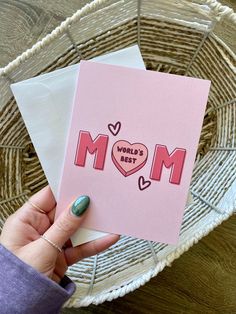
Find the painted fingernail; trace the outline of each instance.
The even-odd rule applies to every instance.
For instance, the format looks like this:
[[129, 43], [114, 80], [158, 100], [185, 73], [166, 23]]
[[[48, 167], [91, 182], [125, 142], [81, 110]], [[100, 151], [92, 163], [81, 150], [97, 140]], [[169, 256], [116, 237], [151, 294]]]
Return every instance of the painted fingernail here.
[[88, 207], [90, 202], [90, 198], [87, 196], [80, 196], [73, 204], [71, 210], [74, 215], [78, 217], [82, 215], [86, 210]]

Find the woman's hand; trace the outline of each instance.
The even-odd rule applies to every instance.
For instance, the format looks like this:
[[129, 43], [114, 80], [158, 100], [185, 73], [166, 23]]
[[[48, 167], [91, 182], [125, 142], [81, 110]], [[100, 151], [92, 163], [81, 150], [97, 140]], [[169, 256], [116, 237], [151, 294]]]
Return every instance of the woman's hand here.
[[[55, 281], [59, 283], [69, 266], [86, 257], [94, 255], [106, 249], [113, 244], [119, 239], [119, 235], [109, 235], [99, 239], [81, 245], [73, 248], [68, 242], [73, 233], [78, 229], [84, 217], [82, 214], [88, 206], [90, 199], [86, 197], [78, 198], [70, 209], [64, 211], [53, 224], [56, 206], [55, 200], [49, 185], [30, 198], [29, 202], [27, 202], [11, 216], [7, 220], [3, 228], [0, 240], [1, 244], [23, 261]], [[60, 248], [64, 248], [61, 253], [58, 249], [41, 237], [41, 235], [45, 235], [47, 239], [51, 241]]]

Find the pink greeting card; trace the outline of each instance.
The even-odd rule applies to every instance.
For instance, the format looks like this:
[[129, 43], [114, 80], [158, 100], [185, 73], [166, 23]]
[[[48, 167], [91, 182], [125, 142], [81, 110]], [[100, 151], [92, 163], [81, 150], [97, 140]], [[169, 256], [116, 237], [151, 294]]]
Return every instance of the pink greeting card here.
[[127, 235], [149, 240], [174, 244], [177, 242], [183, 214], [186, 202], [195, 158], [209, 90], [210, 82], [205, 80], [149, 71], [102, 64], [89, 61], [82, 61], [80, 66], [77, 89], [69, 134], [57, 208], [57, 215], [76, 199], [79, 195], [89, 195], [91, 202], [83, 226], [87, 228], [113, 233]]

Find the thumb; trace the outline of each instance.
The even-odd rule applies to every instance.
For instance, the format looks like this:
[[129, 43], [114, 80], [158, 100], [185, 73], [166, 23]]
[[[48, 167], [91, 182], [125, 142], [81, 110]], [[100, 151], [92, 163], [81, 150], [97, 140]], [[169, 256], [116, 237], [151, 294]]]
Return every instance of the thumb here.
[[60, 247], [62, 247], [69, 238], [73, 235], [80, 225], [83, 219], [82, 216], [88, 207], [90, 202], [90, 200], [88, 196], [81, 196], [73, 203], [72, 207], [64, 211], [53, 224], [44, 234], [47, 238]]

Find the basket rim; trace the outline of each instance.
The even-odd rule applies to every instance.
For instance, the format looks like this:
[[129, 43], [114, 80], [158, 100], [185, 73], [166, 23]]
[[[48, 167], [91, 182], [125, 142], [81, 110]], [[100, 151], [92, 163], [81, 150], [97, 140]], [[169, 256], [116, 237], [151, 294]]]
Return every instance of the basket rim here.
[[[28, 59], [36, 53], [48, 45], [59, 35], [66, 31], [70, 26], [81, 18], [98, 9], [101, 5], [105, 4], [110, 0], [93, 0], [92, 2], [88, 3], [80, 9], [75, 12], [72, 16], [68, 17], [59, 25], [51, 32], [44, 37], [44, 38], [37, 42], [30, 48], [26, 50], [13, 60], [9, 62], [6, 66], [0, 69], [0, 78], [5, 77], [22, 63]], [[227, 16], [232, 23], [236, 25], [236, 12], [231, 8], [227, 6], [223, 5], [217, 0], [198, 0], [196, 3], [204, 5], [208, 5], [215, 14], [218, 23], [222, 18]], [[234, 56], [234, 52], [227, 46], [228, 50]], [[141, 5], [141, 0], [138, 0], [139, 5]], [[188, 6], [189, 5], [195, 4], [188, 2]], [[123, 2], [123, 0], [119, 0], [116, 2]]]

